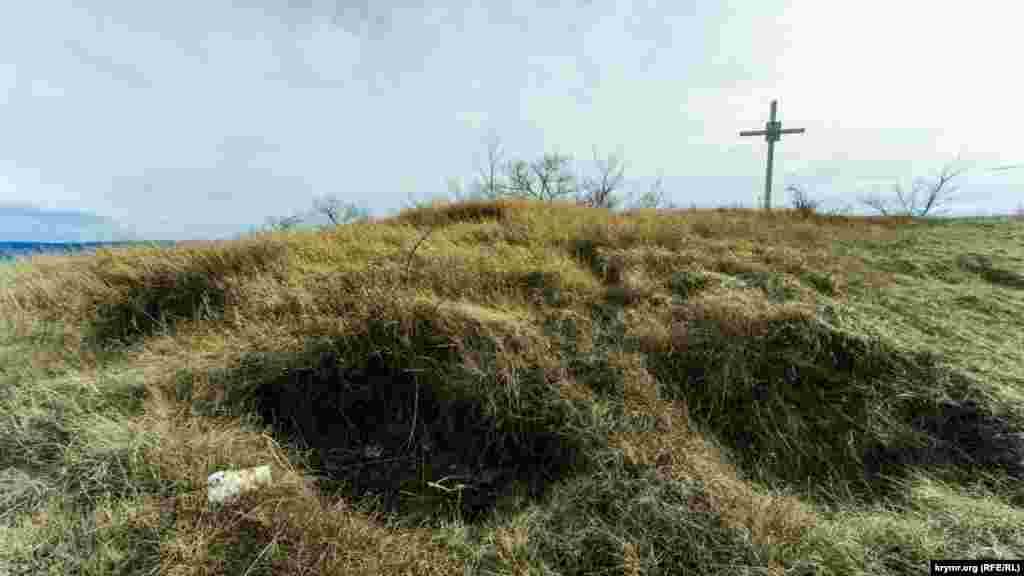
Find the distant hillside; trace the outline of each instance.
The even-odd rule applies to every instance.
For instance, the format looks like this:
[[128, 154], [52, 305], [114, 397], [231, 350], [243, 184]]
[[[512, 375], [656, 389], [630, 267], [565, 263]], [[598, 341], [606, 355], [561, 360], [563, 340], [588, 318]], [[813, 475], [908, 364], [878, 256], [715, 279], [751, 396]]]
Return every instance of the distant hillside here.
[[6, 242], [0, 241], [0, 261], [39, 254], [68, 253], [91, 250], [101, 247], [128, 246], [140, 244], [154, 244], [164, 246], [173, 246], [177, 244], [173, 241], [160, 241], [146, 242], [142, 241], [106, 242], [64, 243], [18, 242]]
[[0, 204], [0, 242], [84, 243], [130, 241], [139, 239], [134, 233], [111, 218], [81, 211], [46, 211], [30, 205]]

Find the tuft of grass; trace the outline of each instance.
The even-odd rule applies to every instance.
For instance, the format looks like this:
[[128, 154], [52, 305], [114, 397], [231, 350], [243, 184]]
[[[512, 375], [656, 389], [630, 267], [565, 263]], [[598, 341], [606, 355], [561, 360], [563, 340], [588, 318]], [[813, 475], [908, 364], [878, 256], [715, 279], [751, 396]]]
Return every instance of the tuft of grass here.
[[[1023, 226], [1019, 220], [943, 220], [825, 215], [805, 210], [639, 210], [621, 214], [565, 203], [498, 200], [428, 203], [387, 218], [316, 230], [267, 231], [231, 241], [157, 249], [137, 245], [76, 255], [40, 255], [0, 266], [0, 566], [40, 573], [594, 574], [758, 573], [905, 574], [936, 557], [1020, 557], [1024, 542], [1020, 531], [1024, 378]], [[205, 481], [212, 471], [270, 464], [274, 484], [213, 511], [206, 504]]]

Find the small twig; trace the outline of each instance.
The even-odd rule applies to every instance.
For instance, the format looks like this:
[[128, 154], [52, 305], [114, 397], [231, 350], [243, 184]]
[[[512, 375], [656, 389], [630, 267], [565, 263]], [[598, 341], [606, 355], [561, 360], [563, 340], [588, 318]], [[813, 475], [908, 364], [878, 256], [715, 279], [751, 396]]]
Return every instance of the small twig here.
[[414, 437], [418, 414], [418, 394], [419, 388], [418, 377], [414, 371], [413, 376], [416, 387], [414, 401], [414, 412], [411, 426], [409, 436], [406, 443], [406, 450], [411, 447]]
[[407, 261], [406, 270], [406, 275], [407, 279], [410, 270], [412, 257], [419, 246], [429, 235], [434, 229], [430, 228], [417, 242], [414, 246], [408, 257]]
[[454, 492], [459, 492], [468, 487], [468, 485], [459, 483], [451, 488], [445, 487], [442, 483], [448, 480], [467, 479], [473, 478], [469, 475], [452, 475], [450, 476], [446, 476], [436, 481], [428, 481], [427, 484], [432, 487], [449, 493]]
[[257, 557], [252, 562], [242, 576], [247, 576], [256, 564], [273, 544], [275, 544], [278, 536], [276, 534], [269, 544], [267, 544]]

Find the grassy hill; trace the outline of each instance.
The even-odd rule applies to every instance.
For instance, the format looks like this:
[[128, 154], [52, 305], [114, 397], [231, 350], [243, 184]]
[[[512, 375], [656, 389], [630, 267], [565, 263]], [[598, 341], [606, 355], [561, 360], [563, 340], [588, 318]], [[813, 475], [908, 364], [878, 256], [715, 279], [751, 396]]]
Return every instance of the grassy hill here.
[[[564, 204], [501, 201], [439, 204], [327, 230], [263, 233], [225, 243], [101, 249], [94, 254], [36, 256], [0, 267], [0, 566], [83, 574], [923, 574], [930, 558], [1024, 558], [1024, 317], [1024, 221], [840, 217], [740, 210], [638, 211], [626, 214]], [[216, 470], [271, 465], [275, 483], [221, 509], [207, 508], [205, 479]]]

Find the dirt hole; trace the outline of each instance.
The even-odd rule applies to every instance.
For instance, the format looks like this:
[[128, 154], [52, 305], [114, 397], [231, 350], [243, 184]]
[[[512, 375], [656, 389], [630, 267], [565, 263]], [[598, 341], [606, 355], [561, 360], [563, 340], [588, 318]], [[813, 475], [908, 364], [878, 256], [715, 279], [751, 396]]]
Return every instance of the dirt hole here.
[[317, 472], [322, 490], [341, 494], [394, 517], [416, 522], [449, 517], [457, 510], [463, 520], [472, 523], [485, 519], [496, 508], [517, 507], [527, 501], [542, 497], [546, 487], [571, 473], [579, 451], [543, 423], [523, 423], [513, 429], [486, 416], [481, 399], [402, 369], [390, 364], [388, 356], [371, 356], [363, 366], [345, 367], [335, 353], [321, 353], [317, 367], [294, 370], [258, 388], [256, 395], [256, 411], [265, 424], [271, 425], [279, 440], [309, 451], [309, 465]]

